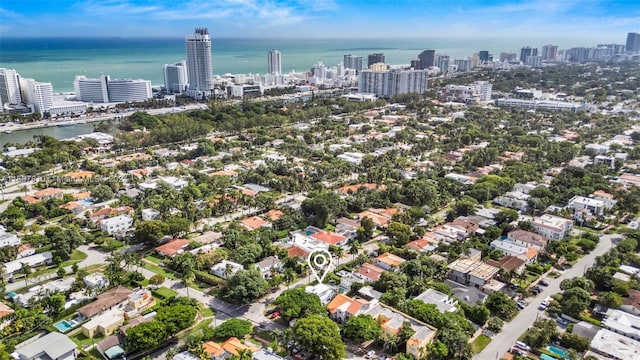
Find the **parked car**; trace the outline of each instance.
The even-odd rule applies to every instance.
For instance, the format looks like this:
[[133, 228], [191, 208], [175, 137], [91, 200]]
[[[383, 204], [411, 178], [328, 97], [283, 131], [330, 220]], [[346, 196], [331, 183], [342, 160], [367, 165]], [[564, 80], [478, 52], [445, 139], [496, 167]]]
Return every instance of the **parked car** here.
[[370, 359], [374, 358], [376, 354], [374, 350], [371, 350], [367, 352], [365, 356], [365, 359]]
[[547, 305], [543, 304], [540, 304], [538, 308], [538, 310], [539, 310], [543, 311], [547, 309]]
[[543, 279], [539, 281], [539, 284], [546, 287], [547, 285], [548, 287], [549, 283]]
[[270, 315], [278, 311], [278, 309], [277, 308], [273, 308], [268, 310], [265, 312], [266, 315]]
[[520, 341], [516, 341], [515, 344], [516, 347], [526, 351], [531, 351], [531, 347], [525, 343], [524, 343]]
[[518, 308], [522, 310], [523, 309], [527, 306], [527, 303], [526, 302], [522, 300], [518, 300], [517, 302], [516, 300], [516, 303], [518, 307]]
[[269, 315], [270, 320], [271, 319], [275, 319], [277, 318], [282, 314], [278, 311], [276, 311]]
[[556, 321], [560, 326], [564, 327], [568, 325], [569, 324], [568, 320], [564, 319], [565, 318], [558, 317], [556, 320]]
[[520, 350], [515, 348], [511, 348], [510, 351], [512, 354], [521, 356], [525, 356], [527, 354], [525, 353], [524, 352]]

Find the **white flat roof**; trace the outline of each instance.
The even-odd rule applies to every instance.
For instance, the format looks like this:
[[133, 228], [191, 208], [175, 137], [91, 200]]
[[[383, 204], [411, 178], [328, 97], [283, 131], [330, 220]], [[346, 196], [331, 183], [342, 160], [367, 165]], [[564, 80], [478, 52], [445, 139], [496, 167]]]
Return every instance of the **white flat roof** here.
[[640, 342], [629, 338], [606, 329], [600, 329], [591, 342], [591, 349], [594, 351], [607, 356], [622, 360], [636, 360], [640, 358]]

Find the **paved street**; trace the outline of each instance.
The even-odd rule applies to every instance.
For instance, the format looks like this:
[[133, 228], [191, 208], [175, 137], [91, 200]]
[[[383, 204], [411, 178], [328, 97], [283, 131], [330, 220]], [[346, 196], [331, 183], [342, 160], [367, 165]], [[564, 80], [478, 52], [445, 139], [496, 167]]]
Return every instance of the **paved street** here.
[[612, 239], [620, 236], [618, 235], [602, 235], [596, 248], [589, 254], [582, 258], [571, 268], [564, 271], [557, 279], [547, 278], [549, 285], [548, 287], [543, 287], [543, 292], [536, 297], [530, 300], [529, 305], [523, 310], [510, 322], [505, 324], [501, 332], [496, 336], [492, 340], [486, 348], [480, 353], [473, 357], [474, 359], [481, 360], [496, 360], [501, 358], [514, 344], [524, 331], [530, 328], [540, 314], [538, 307], [546, 297], [560, 293], [560, 282], [565, 279], [582, 276], [585, 270], [595, 262], [595, 258], [604, 254], [612, 248], [613, 244]]

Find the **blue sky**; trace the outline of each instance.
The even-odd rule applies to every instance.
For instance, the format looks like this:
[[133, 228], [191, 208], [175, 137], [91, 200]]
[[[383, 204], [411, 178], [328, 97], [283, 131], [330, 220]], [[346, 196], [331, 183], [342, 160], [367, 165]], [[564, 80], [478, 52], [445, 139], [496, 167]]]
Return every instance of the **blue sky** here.
[[563, 38], [581, 39], [588, 42], [612, 42], [623, 43], [627, 32], [640, 32], [640, 6], [638, 0], [603, 1], [599, 0], [457, 0], [364, 0], [350, 1], [328, 0], [79, 0], [4, 0], [0, 2], [0, 36], [183, 36], [193, 31], [195, 26], [208, 27], [213, 37], [222, 37], [373, 38], [428, 37], [448, 38], [459, 37], [486, 38], [512, 37], [546, 39]]

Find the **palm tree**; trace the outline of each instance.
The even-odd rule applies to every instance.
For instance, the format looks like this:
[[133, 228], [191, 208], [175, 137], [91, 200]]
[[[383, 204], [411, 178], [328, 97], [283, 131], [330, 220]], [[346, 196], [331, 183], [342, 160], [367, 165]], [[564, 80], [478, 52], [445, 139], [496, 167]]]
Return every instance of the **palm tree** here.
[[251, 360], [252, 358], [252, 354], [250, 350], [248, 349], [240, 349], [239, 351], [238, 349], [238, 354], [231, 357], [231, 359], [236, 360]]
[[355, 260], [355, 256], [358, 254], [360, 247], [361, 247], [359, 242], [356, 240], [352, 240], [351, 245], [349, 249], [349, 253], [353, 255], [352, 261], [354, 258]]
[[21, 267], [20, 271], [24, 274], [25, 286], [28, 286], [28, 278], [31, 273], [32, 270], [30, 265], [26, 263], [21, 263]]
[[192, 270], [191, 267], [187, 267], [182, 270], [182, 274], [181, 279], [183, 283], [186, 288], [187, 294], [187, 296], [190, 300], [190, 296], [188, 282], [192, 282], [195, 278], [195, 274]]
[[295, 278], [294, 272], [293, 269], [289, 268], [286, 268], [283, 275], [284, 277], [284, 278], [289, 290], [289, 285], [292, 283]]

